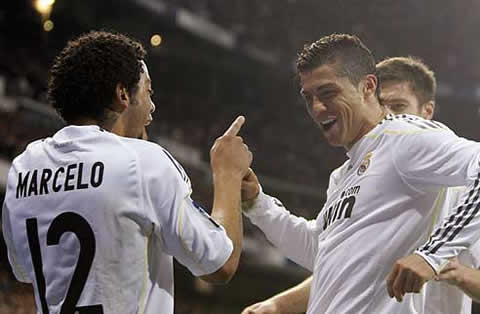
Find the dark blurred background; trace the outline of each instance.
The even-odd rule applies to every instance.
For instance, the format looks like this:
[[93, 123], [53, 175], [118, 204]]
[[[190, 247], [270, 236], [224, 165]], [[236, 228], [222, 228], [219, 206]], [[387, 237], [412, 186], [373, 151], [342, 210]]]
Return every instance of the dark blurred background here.
[[[68, 40], [92, 29], [114, 30], [130, 34], [143, 42], [149, 53], [147, 61], [153, 81], [155, 109], [153, 124], [149, 128], [150, 139], [168, 148], [189, 172], [194, 188], [194, 196], [206, 209], [211, 207], [212, 190], [208, 153], [213, 142], [238, 114], [245, 114], [247, 121], [241, 133], [254, 155], [254, 166], [266, 191], [279, 197], [293, 213], [314, 219], [323, 204], [329, 173], [345, 161], [344, 150], [328, 147], [305, 111], [294, 76], [294, 62], [297, 52], [305, 44], [333, 32], [345, 32], [357, 34], [374, 52], [378, 60], [391, 56], [413, 55], [422, 58], [437, 74], [438, 90], [436, 119], [445, 123], [461, 136], [478, 140], [478, 124], [480, 112], [480, 44], [476, 34], [480, 28], [480, 2], [476, 0], [451, 1], [447, 0], [372, 0], [368, 1], [244, 0], [82, 0], [5, 0], [0, 3], [0, 200], [3, 200], [7, 171], [12, 159], [22, 151], [28, 142], [54, 134], [64, 124], [46, 102], [46, 85], [49, 67], [54, 57]], [[239, 313], [244, 306], [259, 301], [303, 280], [309, 273], [286, 259], [268, 243], [260, 231], [245, 221], [245, 247], [238, 273], [228, 286], [212, 286], [194, 278], [181, 266], [176, 265], [176, 313]], [[30, 287], [14, 281], [6, 255], [3, 239], [0, 238], [0, 313], [35, 313]]]

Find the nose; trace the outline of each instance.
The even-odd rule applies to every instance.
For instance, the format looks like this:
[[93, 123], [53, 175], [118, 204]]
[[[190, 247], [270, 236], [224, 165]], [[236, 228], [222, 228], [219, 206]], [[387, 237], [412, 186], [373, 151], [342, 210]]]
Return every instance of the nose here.
[[151, 103], [151, 108], [150, 113], [153, 113], [155, 111], [156, 107], [153, 101]]

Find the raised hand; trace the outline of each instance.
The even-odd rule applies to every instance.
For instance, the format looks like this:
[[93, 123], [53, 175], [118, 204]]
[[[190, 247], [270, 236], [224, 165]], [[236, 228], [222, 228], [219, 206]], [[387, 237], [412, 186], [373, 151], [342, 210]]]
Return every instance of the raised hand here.
[[222, 174], [226, 173], [235, 176], [239, 176], [241, 180], [247, 173], [252, 162], [252, 154], [249, 150], [247, 145], [243, 141], [242, 137], [238, 136], [240, 130], [245, 121], [244, 116], [239, 116], [230, 126], [223, 135], [216, 139], [216, 140], [210, 151], [211, 163], [212, 170], [214, 174]]

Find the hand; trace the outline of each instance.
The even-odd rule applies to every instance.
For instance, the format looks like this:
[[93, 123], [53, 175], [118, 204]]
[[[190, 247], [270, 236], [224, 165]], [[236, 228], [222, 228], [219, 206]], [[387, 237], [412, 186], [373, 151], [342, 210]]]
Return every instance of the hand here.
[[387, 277], [387, 287], [388, 293], [391, 298], [395, 297], [399, 303], [401, 302], [405, 293], [410, 292], [419, 293], [424, 283], [429, 280], [433, 279], [435, 274], [432, 268], [421, 256], [414, 254], [403, 258], [396, 261], [391, 271]]
[[251, 168], [249, 168], [247, 174], [243, 177], [242, 181], [241, 190], [241, 195], [242, 201], [249, 201], [255, 199], [258, 195], [260, 191], [258, 178], [254, 172]]
[[445, 281], [460, 288], [462, 290], [473, 299], [479, 301], [480, 297], [480, 270], [474, 269], [461, 264], [457, 258], [453, 258], [443, 269], [436, 279], [440, 281]]
[[244, 309], [241, 313], [242, 314], [281, 314], [280, 310], [278, 308], [275, 303], [268, 299], [268, 300], [254, 304]]
[[247, 145], [243, 143], [243, 139], [237, 135], [245, 121], [244, 116], [239, 116], [231, 125], [223, 135], [216, 139], [216, 140], [210, 151], [211, 165], [214, 175], [219, 173], [226, 174], [230, 176], [237, 176], [241, 179], [246, 175], [252, 162], [252, 154], [249, 150]]

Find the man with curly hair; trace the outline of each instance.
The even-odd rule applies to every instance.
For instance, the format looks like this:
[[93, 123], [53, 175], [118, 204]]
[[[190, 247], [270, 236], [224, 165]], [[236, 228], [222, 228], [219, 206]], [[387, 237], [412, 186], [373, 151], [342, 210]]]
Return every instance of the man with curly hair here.
[[9, 260], [17, 280], [33, 284], [39, 313], [173, 313], [173, 256], [195, 275], [215, 284], [228, 282], [237, 269], [242, 243], [242, 226], [240, 208], [240, 184], [251, 163], [252, 154], [237, 134], [245, 120], [240, 116], [210, 150], [214, 185], [214, 203], [211, 217], [190, 198], [191, 186], [189, 178], [179, 163], [163, 147], [137, 138], [146, 138], [145, 128], [152, 120], [153, 109], [151, 80], [145, 61], [146, 52], [140, 43], [122, 34], [106, 32], [90, 32], [68, 43], [56, 59], [50, 73], [49, 99], [68, 125], [52, 137], [33, 142], [13, 162], [9, 175], [3, 211], [3, 232], [7, 244]]

